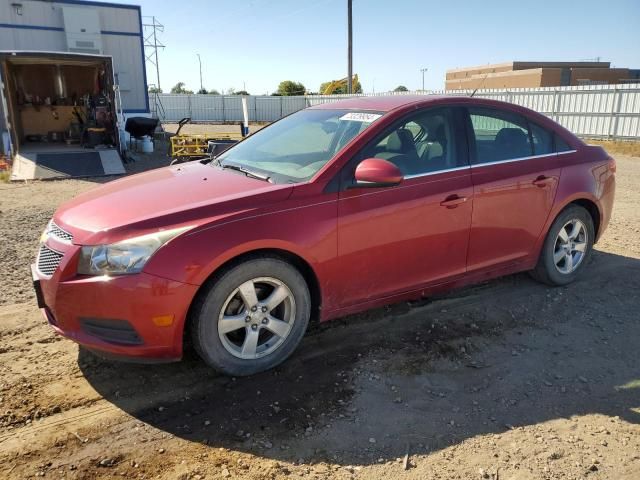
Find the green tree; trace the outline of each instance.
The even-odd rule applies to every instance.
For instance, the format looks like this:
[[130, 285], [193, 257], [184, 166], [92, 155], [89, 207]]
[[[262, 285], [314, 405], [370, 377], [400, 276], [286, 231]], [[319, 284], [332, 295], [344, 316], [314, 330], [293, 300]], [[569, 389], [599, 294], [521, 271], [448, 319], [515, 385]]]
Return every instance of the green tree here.
[[407, 87], [403, 85], [399, 85], [392, 91], [397, 92], [407, 92], [409, 91]]
[[149, 93], [163, 93], [162, 89], [155, 86], [150, 86], [148, 90]]
[[287, 96], [304, 95], [306, 91], [305, 86], [301, 83], [289, 80], [281, 81], [278, 87], [277, 93], [283, 96]]
[[185, 89], [185, 83], [183, 82], [179, 82], [171, 88], [171, 93], [176, 94], [193, 94], [192, 90]]
[[208, 94], [208, 92], [205, 88], [202, 88], [196, 92], [199, 94]]
[[[328, 94], [347, 94], [347, 83], [345, 79], [344, 82], [341, 81], [340, 85]], [[359, 94], [363, 92], [361, 84], [359, 80], [356, 75], [353, 80], [352, 88], [354, 93]], [[324, 94], [325, 90], [334, 82], [330, 81], [329, 82], [325, 82], [320, 85], [319, 92], [320, 94]]]
[[208, 94], [211, 95], [220, 95], [220, 92], [216, 89], [212, 89], [208, 91]]
[[250, 93], [245, 90], [238, 90], [240, 91], [235, 91], [232, 93], [230, 94], [235, 95], [250, 95]]

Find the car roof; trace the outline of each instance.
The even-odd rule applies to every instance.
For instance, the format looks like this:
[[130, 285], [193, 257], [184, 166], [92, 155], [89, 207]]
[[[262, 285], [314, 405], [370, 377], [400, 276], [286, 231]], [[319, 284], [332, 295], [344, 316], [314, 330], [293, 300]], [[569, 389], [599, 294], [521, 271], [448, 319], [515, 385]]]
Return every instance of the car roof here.
[[478, 97], [471, 97], [467, 95], [432, 95], [428, 94], [420, 95], [406, 95], [400, 94], [397, 95], [362, 96], [333, 101], [309, 107], [311, 109], [339, 110], [343, 109], [352, 110], [368, 110], [386, 113], [396, 110], [410, 110], [414, 108], [441, 105], [455, 105], [497, 108], [521, 114], [540, 125], [556, 132], [573, 146], [582, 144], [582, 141], [566, 128], [542, 114], [526, 107], [507, 102]]
[[321, 104], [310, 107], [312, 109], [340, 109], [371, 110], [383, 112], [389, 112], [397, 109], [409, 107], [421, 107], [446, 103], [450, 104], [483, 106], [499, 108], [506, 108], [517, 111], [523, 114], [536, 113], [527, 108], [509, 103], [496, 100], [477, 97], [471, 97], [467, 95], [426, 95], [390, 95], [353, 97]]
[[350, 109], [373, 110], [387, 112], [402, 107], [413, 105], [426, 105], [432, 103], [438, 103], [445, 99], [450, 99], [455, 98], [457, 103], [462, 99], [470, 97], [455, 96], [431, 95], [385, 95], [381, 96], [368, 96], [354, 97], [321, 104], [309, 107], [313, 109]]

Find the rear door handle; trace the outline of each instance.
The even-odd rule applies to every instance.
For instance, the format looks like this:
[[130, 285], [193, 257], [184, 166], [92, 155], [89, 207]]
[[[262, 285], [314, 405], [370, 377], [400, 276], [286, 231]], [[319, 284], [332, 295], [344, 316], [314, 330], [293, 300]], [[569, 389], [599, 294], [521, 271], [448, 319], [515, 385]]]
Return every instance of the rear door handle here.
[[543, 188], [549, 185], [553, 180], [553, 178], [542, 175], [539, 175], [532, 183], [535, 185], [541, 188]]
[[449, 196], [439, 204], [450, 209], [455, 208], [459, 205], [467, 201], [467, 197], [462, 197], [455, 194]]

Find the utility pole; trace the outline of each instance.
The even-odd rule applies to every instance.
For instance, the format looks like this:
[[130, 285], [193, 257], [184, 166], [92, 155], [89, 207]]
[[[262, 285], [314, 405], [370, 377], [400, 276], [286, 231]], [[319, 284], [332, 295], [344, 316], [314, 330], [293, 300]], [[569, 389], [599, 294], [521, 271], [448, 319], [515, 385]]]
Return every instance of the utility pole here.
[[426, 71], [428, 71], [428, 68], [421, 68], [420, 70], [422, 73], [422, 89], [423, 93], [425, 89], [425, 83], [424, 76]]
[[347, 93], [351, 94], [353, 91], [352, 79], [353, 75], [352, 66], [352, 0], [347, 0], [348, 12], [348, 72]]
[[151, 23], [142, 23], [145, 53], [145, 60], [155, 66], [157, 79], [156, 82], [158, 89], [161, 89], [159, 72], [158, 49], [166, 47], [158, 41], [157, 32], [164, 33], [164, 26], [158, 22], [154, 16], [152, 17], [142, 17], [147, 19], [151, 19]]
[[202, 67], [201, 58], [199, 53], [197, 53], [197, 55], [199, 62], [200, 81], [200, 90], [202, 93], [203, 88], [202, 75]]

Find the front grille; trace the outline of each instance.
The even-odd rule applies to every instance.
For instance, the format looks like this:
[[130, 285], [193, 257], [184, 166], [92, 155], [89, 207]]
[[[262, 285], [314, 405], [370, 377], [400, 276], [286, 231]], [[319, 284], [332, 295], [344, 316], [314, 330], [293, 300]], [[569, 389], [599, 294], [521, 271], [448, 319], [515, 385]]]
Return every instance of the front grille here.
[[49, 276], [53, 274], [57, 268], [63, 258], [63, 254], [57, 252], [49, 248], [45, 245], [41, 245], [38, 255], [37, 261], [37, 265], [38, 271], [45, 275]]
[[73, 241], [73, 235], [59, 227], [52, 221], [49, 228], [49, 234], [56, 237], [62, 241], [71, 242]]

